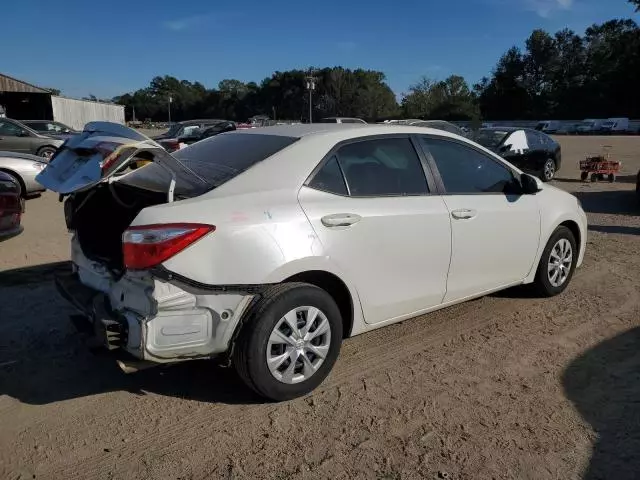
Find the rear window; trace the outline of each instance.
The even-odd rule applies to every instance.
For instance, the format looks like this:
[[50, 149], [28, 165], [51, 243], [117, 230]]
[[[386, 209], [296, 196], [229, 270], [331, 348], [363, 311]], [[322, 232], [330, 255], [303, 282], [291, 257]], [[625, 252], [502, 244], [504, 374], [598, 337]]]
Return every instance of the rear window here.
[[189, 147], [174, 153], [174, 157], [214, 187], [218, 186], [297, 141], [299, 138], [276, 135], [270, 135], [234, 133], [230, 134], [222, 134], [199, 142]]

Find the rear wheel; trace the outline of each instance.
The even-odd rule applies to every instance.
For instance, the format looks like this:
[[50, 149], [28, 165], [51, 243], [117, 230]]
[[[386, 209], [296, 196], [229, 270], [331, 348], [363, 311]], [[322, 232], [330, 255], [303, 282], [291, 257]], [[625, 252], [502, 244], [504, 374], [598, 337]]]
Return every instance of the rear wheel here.
[[534, 284], [535, 288], [540, 295], [549, 297], [557, 295], [563, 292], [568, 285], [573, 275], [578, 257], [578, 252], [576, 244], [576, 240], [571, 230], [564, 226], [559, 226], [551, 236], [544, 250], [540, 260]]
[[587, 180], [588, 176], [588, 172], [584, 171], [582, 171], [580, 177], [582, 181], [583, 181]]
[[591, 182], [597, 182], [598, 180], [598, 174], [594, 173], [592, 173], [590, 177]]
[[547, 182], [551, 181], [554, 177], [556, 172], [556, 165], [554, 160], [550, 158], [551, 159], [547, 159], [543, 167], [543, 171], [542, 178], [543, 181]]
[[608, 180], [611, 184], [612, 183], [615, 181], [615, 175], [612, 173], [608, 175]]
[[342, 339], [342, 321], [339, 309], [330, 295], [320, 288], [305, 283], [292, 283], [274, 286], [264, 293], [261, 300], [250, 311], [234, 348], [233, 363], [241, 379], [251, 388], [262, 396], [275, 401], [289, 400], [309, 393], [322, 383], [331, 370], [338, 356]]

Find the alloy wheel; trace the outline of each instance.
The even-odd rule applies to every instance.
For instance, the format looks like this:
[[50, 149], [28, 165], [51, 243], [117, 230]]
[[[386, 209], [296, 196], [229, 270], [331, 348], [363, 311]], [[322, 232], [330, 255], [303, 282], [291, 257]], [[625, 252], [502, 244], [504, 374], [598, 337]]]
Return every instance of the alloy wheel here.
[[299, 383], [307, 380], [316, 373], [327, 357], [331, 343], [331, 327], [325, 314], [316, 307], [304, 306], [291, 310], [278, 321], [272, 331], [269, 338], [266, 351], [266, 361], [271, 374], [282, 383], [289, 384]]
[[562, 238], [556, 242], [551, 251], [548, 262], [548, 279], [551, 285], [556, 288], [562, 286], [566, 281], [569, 276], [571, 270], [573, 257], [572, 256], [572, 246], [568, 239]]
[[555, 174], [555, 164], [553, 160], [550, 159], [545, 163], [544, 168], [544, 173], [545, 180], [549, 181], [552, 180]]

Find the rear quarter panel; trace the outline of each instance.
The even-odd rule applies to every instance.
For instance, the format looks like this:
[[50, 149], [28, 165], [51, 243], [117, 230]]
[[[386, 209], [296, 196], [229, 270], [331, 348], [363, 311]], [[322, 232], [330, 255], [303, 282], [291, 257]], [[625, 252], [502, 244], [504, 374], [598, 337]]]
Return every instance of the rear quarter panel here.
[[293, 262], [316, 257], [322, 259], [322, 247], [296, 200], [296, 191], [280, 190], [267, 192], [214, 198], [205, 195], [191, 200], [181, 201], [145, 209], [136, 218], [132, 225], [184, 222], [203, 223], [216, 226], [215, 231], [201, 239], [164, 263], [165, 268], [198, 282], [211, 285], [275, 283], [282, 280], [289, 270], [285, 266]]

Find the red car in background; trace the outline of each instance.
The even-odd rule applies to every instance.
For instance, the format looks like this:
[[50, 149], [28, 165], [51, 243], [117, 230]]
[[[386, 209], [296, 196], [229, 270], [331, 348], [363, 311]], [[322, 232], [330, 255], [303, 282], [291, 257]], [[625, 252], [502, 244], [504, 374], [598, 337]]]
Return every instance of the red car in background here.
[[21, 225], [21, 218], [24, 211], [24, 201], [22, 198], [20, 185], [10, 176], [0, 171], [0, 241], [17, 235], [21, 233], [23, 229]]

